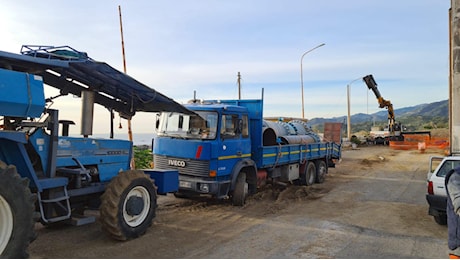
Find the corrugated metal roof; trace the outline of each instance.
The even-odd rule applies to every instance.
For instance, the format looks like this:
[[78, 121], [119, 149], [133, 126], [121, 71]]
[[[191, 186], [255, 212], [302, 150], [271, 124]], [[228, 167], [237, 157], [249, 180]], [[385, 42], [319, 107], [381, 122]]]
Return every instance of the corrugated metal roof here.
[[62, 94], [72, 94], [77, 96], [81, 96], [81, 91], [90, 89], [96, 92], [95, 102], [109, 109], [113, 109], [121, 114], [124, 118], [131, 118], [137, 111], [150, 112], [159, 112], [163, 111], [178, 112], [189, 114], [194, 113], [173, 100], [138, 81], [128, 75], [117, 70], [106, 63], [95, 61], [88, 57], [86, 53], [77, 51], [67, 46], [56, 47], [50, 46], [32, 46], [22, 46], [27, 50], [22, 52], [23, 55], [0, 51], [0, 67], [12, 70], [20, 71], [42, 76], [45, 83], [60, 90]]

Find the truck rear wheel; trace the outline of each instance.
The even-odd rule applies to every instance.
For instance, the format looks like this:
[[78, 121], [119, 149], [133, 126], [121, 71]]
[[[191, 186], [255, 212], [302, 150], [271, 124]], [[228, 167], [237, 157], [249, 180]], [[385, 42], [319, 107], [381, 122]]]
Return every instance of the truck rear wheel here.
[[326, 180], [325, 179], [327, 172], [328, 171], [326, 162], [322, 160], [317, 160], [316, 163], [316, 183], [322, 183]]
[[246, 180], [246, 173], [244, 172], [240, 172], [237, 178], [233, 192], [232, 201], [234, 206], [244, 206], [248, 193], [248, 184]]
[[139, 237], [145, 233], [152, 223], [157, 205], [156, 190], [152, 181], [149, 176], [138, 170], [128, 170], [120, 173], [108, 184], [105, 193], [101, 196], [100, 217], [103, 229], [114, 238], [118, 240], [126, 240]]
[[306, 185], [308, 186], [313, 185], [316, 179], [316, 167], [314, 162], [312, 161], [308, 161], [304, 169], [303, 173], [300, 174], [300, 178], [301, 182], [302, 185]]
[[21, 178], [17, 171], [15, 166], [7, 166], [4, 162], [0, 161], [0, 254], [1, 258], [27, 258], [28, 254], [27, 249], [30, 242], [34, 240], [36, 236], [34, 229], [35, 222], [34, 217], [35, 206], [34, 205], [36, 197], [31, 192], [28, 186], [29, 180], [25, 178]]

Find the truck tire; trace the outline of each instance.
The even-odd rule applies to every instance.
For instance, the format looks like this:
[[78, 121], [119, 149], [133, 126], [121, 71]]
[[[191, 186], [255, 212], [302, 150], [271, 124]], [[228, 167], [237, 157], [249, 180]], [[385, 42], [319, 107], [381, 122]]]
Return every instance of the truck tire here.
[[326, 175], [328, 170], [326, 162], [322, 160], [317, 160], [316, 163], [316, 183], [323, 183], [325, 180]]
[[107, 185], [106, 190], [101, 197], [100, 218], [103, 230], [115, 239], [123, 241], [138, 237], [144, 234], [151, 225], [154, 218], [157, 204], [156, 190], [152, 179], [142, 171], [136, 170], [129, 170], [121, 172]]
[[1, 258], [28, 258], [28, 246], [36, 237], [34, 230], [35, 221], [34, 216], [36, 196], [32, 194], [29, 188], [29, 179], [23, 178], [18, 174], [15, 166], [7, 166], [4, 162], [0, 161], [0, 254]]
[[234, 206], [244, 206], [248, 193], [248, 184], [246, 180], [246, 173], [244, 172], [240, 172], [238, 176], [236, 181], [234, 191], [233, 189], [232, 201]]
[[304, 172], [300, 174], [300, 178], [301, 182], [302, 185], [306, 185], [308, 186], [313, 185], [316, 179], [316, 167], [314, 162], [313, 161], [309, 161], [304, 168]]

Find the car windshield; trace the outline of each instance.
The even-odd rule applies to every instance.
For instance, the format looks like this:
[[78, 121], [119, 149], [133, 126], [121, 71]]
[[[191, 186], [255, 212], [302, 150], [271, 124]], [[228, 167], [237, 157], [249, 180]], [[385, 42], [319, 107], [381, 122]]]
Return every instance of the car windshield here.
[[159, 129], [158, 127], [157, 134], [160, 136], [166, 136], [175, 138], [194, 139], [201, 139], [205, 140], [210, 139], [215, 139], [216, 135], [218, 114], [214, 112], [202, 111], [195, 111], [196, 115], [185, 115], [180, 113], [170, 112], [163, 112], [160, 116]]
[[453, 169], [459, 166], [460, 165], [460, 161], [456, 160], [447, 160], [441, 167], [437, 173], [436, 176], [441, 177], [445, 177], [448, 172]]

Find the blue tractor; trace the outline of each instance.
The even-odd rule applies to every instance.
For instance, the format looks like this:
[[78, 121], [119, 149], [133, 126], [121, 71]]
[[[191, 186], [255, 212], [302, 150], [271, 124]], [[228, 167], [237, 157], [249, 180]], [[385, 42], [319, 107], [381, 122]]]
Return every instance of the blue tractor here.
[[[140, 236], [150, 227], [155, 216], [157, 194], [178, 191], [178, 171], [132, 170], [130, 164], [133, 154], [132, 141], [113, 139], [113, 120], [115, 111], [128, 120], [138, 111], [152, 112], [165, 111], [190, 112], [181, 105], [104, 63], [92, 60], [87, 54], [68, 47], [36, 46], [22, 46], [21, 55], [0, 51], [0, 177], [0, 256], [10, 258], [23, 258], [28, 256], [27, 247], [35, 237], [34, 226], [37, 220], [47, 226], [62, 222], [80, 225], [95, 221], [95, 216], [84, 216], [86, 209], [99, 209], [103, 230], [116, 239], [125, 240]], [[69, 136], [69, 128], [74, 122], [67, 120], [60, 120], [58, 111], [48, 107], [55, 97], [44, 98], [44, 84], [58, 88], [61, 96], [70, 94], [82, 98], [81, 136], [75, 137]], [[94, 104], [99, 104], [107, 108], [111, 119], [110, 136], [106, 139], [91, 138]]]

